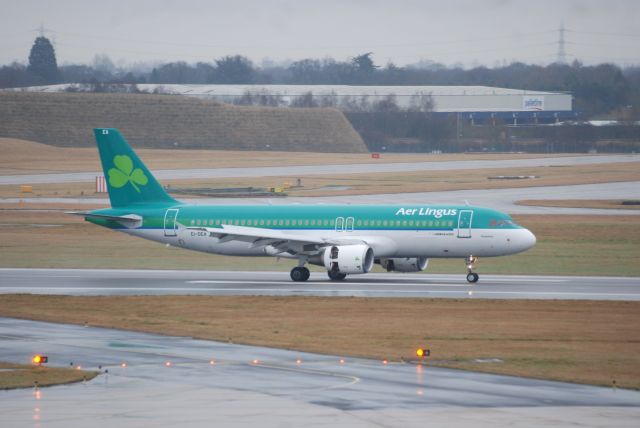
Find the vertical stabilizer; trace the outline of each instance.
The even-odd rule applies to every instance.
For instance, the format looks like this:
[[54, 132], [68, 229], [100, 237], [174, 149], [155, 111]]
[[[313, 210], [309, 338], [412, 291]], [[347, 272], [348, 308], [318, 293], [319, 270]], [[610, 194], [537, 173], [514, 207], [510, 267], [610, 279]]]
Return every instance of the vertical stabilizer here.
[[109, 128], [95, 128], [94, 132], [107, 185], [112, 207], [123, 207], [132, 205], [153, 204], [172, 205], [178, 202], [170, 197], [156, 180], [144, 164], [139, 158], [117, 129]]

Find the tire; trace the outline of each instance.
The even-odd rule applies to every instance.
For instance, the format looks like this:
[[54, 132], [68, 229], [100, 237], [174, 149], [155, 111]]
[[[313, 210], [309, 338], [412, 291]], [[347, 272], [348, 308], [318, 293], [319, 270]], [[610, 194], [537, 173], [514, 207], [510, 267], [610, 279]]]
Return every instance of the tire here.
[[476, 273], [472, 272], [467, 275], [467, 278], [466, 278], [469, 283], [475, 283], [478, 281], [479, 277], [480, 276]]
[[291, 279], [296, 282], [301, 282], [305, 281], [309, 278], [310, 274], [309, 270], [307, 268], [303, 267], [296, 267], [291, 270], [290, 275]]
[[343, 273], [332, 271], [331, 270], [327, 272], [329, 277], [332, 281], [341, 281], [345, 279], [347, 275]]

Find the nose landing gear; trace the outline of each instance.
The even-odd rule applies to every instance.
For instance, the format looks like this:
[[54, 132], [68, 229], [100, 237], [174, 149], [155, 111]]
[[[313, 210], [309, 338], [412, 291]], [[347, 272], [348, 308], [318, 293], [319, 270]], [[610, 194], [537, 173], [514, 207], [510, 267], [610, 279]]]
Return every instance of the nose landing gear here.
[[470, 283], [475, 283], [479, 280], [479, 275], [473, 271], [475, 262], [477, 261], [477, 257], [471, 255], [465, 259], [465, 262], [467, 267], [468, 273], [466, 277], [467, 281]]

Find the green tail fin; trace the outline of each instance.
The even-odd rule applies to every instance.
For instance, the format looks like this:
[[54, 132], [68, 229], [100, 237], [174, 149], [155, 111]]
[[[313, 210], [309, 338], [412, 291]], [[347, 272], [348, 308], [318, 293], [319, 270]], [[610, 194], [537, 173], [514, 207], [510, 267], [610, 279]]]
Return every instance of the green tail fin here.
[[169, 205], [178, 203], [168, 195], [139, 158], [117, 129], [109, 128], [95, 128], [94, 132], [108, 189], [110, 199], [112, 207], [122, 207], [141, 204], [156, 204]]

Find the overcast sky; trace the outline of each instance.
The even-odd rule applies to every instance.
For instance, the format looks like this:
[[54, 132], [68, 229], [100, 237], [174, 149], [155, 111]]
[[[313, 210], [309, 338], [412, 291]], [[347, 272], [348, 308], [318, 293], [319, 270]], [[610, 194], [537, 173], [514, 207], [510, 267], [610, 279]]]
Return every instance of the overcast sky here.
[[54, 40], [59, 64], [72, 63], [91, 63], [95, 54], [106, 54], [116, 63], [185, 61], [191, 63], [205, 61], [231, 54], [246, 55], [259, 65], [267, 58], [277, 61], [330, 56], [340, 60], [371, 51], [376, 64], [383, 65], [392, 62], [400, 66], [428, 59], [449, 65], [459, 63], [467, 67], [481, 64], [491, 66], [516, 60], [529, 63], [546, 64], [557, 59], [559, 26], [564, 22], [567, 60], [579, 59], [585, 63], [614, 62], [623, 65], [640, 64], [640, 0], [370, 0], [111, 0], [0, 0], [0, 65], [16, 61], [26, 63], [31, 46], [41, 24], [46, 28], [45, 35]]

